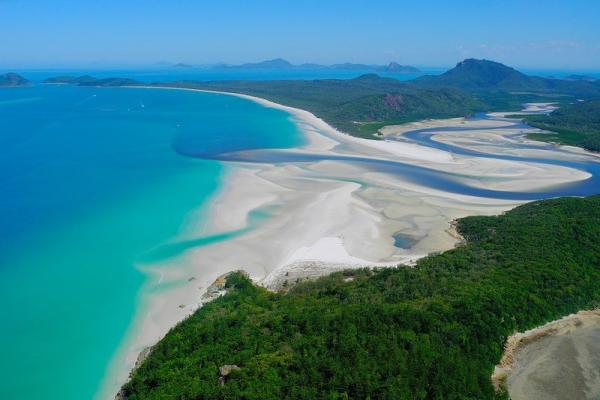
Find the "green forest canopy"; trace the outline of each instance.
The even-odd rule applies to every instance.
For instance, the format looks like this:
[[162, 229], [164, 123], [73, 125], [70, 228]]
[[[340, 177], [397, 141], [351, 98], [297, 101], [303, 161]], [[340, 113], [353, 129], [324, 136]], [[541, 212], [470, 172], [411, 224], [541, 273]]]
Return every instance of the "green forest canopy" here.
[[544, 133], [535, 133], [528, 136], [534, 139], [557, 142], [563, 144], [573, 145], [582, 147], [592, 151], [600, 152], [600, 99], [581, 101], [561, 107], [548, 115], [534, 115], [523, 118], [528, 124], [541, 129], [552, 131], [552, 134]]

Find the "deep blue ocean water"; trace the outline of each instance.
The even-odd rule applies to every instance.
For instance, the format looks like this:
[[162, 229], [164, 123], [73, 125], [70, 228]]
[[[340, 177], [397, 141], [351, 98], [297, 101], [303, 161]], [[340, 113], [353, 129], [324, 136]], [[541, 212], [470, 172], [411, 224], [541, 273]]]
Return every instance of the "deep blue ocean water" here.
[[217, 161], [195, 159], [181, 155], [175, 148], [202, 147], [206, 153], [253, 148], [297, 146], [303, 140], [289, 114], [232, 96], [159, 89], [93, 88], [38, 85], [30, 88], [0, 89], [0, 305], [0, 355], [0, 399], [90, 399], [99, 387], [108, 364], [134, 316], [137, 296], [146, 277], [133, 266], [138, 258], [177, 235], [188, 214], [205, 205], [218, 188], [225, 168]]

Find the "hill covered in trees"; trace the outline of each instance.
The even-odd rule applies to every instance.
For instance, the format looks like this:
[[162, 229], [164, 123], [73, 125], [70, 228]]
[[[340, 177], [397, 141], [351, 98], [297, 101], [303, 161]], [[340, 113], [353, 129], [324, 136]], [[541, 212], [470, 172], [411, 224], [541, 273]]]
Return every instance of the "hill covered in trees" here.
[[600, 196], [585, 198], [565, 198], [528, 203], [498, 217], [467, 217], [459, 221], [458, 228], [468, 243], [451, 251], [421, 259], [414, 267], [346, 271], [294, 286], [286, 293], [273, 293], [253, 285], [242, 273], [231, 274], [227, 280], [228, 294], [203, 307], [173, 329], [161, 340], [123, 388], [122, 395], [128, 400], [178, 399], [492, 399], [506, 396], [494, 392], [490, 378], [494, 366], [500, 359], [507, 336], [581, 309], [599, 306], [600, 296]]
[[534, 115], [526, 116], [524, 119], [528, 124], [542, 129], [552, 131], [552, 134], [542, 133], [529, 134], [530, 137], [538, 140], [551, 141], [569, 145], [580, 146], [589, 150], [599, 152], [600, 150], [600, 99], [578, 102], [564, 106], [554, 111], [548, 115]]
[[527, 92], [539, 94], [564, 94], [587, 97], [592, 96], [600, 96], [600, 84], [587, 80], [568, 80], [540, 77], [527, 75], [501, 63], [487, 60], [466, 59], [458, 63], [455, 67], [440, 75], [419, 77], [411, 83], [421, 87], [453, 87], [472, 92], [488, 92], [492, 91], [513, 92]]

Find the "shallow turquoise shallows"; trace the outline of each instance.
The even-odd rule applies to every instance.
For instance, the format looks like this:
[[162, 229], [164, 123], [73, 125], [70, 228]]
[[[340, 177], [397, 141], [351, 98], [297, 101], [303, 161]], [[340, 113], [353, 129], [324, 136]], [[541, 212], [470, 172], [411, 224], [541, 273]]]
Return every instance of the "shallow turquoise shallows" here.
[[98, 389], [109, 361], [118, 347], [136, 311], [136, 300], [145, 277], [133, 266], [138, 257], [175, 237], [189, 213], [205, 205], [218, 188], [225, 169], [219, 162], [182, 156], [176, 149], [184, 150], [188, 143], [207, 154], [250, 148], [295, 146], [303, 140], [289, 114], [231, 96], [160, 89], [90, 88], [38, 85], [30, 88], [0, 89], [0, 321], [0, 399], [91, 399]]

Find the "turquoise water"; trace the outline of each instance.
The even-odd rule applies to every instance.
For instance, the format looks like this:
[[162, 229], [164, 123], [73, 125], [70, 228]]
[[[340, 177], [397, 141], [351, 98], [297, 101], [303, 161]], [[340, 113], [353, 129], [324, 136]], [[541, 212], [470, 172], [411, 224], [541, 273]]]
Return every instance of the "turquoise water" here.
[[133, 264], [143, 257], [169, 258], [190, 247], [225, 239], [228, 235], [188, 241], [178, 247], [167, 245], [184, 224], [188, 215], [207, 203], [226, 175], [226, 168], [218, 162], [182, 156], [175, 150], [201, 146], [207, 154], [249, 148], [288, 147], [301, 143], [301, 136], [287, 113], [229, 96], [168, 90], [85, 88], [65, 86], [35, 86], [30, 88], [0, 89], [0, 320], [0, 399], [90, 399], [98, 389], [107, 367], [135, 314], [137, 301], [145, 276]]

